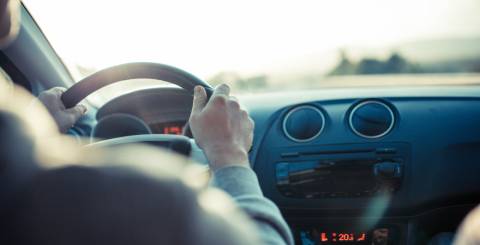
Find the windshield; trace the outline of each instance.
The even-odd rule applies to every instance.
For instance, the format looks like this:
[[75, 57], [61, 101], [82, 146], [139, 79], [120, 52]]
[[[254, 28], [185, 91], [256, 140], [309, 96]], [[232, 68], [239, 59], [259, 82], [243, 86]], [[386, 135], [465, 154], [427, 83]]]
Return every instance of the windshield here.
[[480, 80], [476, 73], [480, 71], [480, 0], [391, 0], [266, 1], [250, 0], [234, 1], [222, 0], [184, 1], [137, 0], [133, 1], [101, 0], [66, 1], [62, 0], [24, 0], [25, 4], [56, 50], [77, 80], [97, 70], [121, 63], [147, 61], [169, 64], [188, 71], [211, 83], [228, 82], [238, 91], [259, 91], [295, 88], [303, 89], [320, 85], [355, 86], [348, 78], [359, 76], [384, 74], [392, 80], [363, 78], [366, 83], [377, 86], [394, 85], [403, 81], [413, 81], [412, 77], [432, 77], [422, 80], [438, 83], [454, 81], [460, 83]]

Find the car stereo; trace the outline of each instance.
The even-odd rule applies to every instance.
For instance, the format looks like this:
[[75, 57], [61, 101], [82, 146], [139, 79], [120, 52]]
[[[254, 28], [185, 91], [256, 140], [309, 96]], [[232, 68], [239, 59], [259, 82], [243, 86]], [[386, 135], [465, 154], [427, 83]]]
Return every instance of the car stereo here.
[[327, 197], [331, 198], [348, 197], [362, 197], [395, 192], [400, 186], [403, 173], [403, 159], [399, 157], [376, 157], [374, 158], [346, 158], [326, 159], [287, 161], [277, 162], [275, 165], [275, 174], [277, 187], [281, 194], [287, 197], [300, 198], [322, 198]]

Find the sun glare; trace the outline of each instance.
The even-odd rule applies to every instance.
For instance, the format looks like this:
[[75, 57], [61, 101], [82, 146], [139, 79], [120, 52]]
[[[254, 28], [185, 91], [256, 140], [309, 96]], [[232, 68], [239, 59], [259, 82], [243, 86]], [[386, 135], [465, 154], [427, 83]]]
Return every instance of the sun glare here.
[[381, 52], [374, 48], [391, 46], [400, 42], [424, 39], [480, 34], [480, 4], [475, 0], [401, 0], [396, 1], [374, 0], [297, 1], [254, 1], [250, 0], [238, 1], [211, 0], [201, 1], [154, 1], [140, 0], [136, 1], [90, 0], [76, 1], [54, 0], [29, 0], [24, 3], [32, 13], [61, 57], [71, 66], [79, 65], [89, 68], [98, 69], [125, 62], [146, 61], [166, 63], [183, 68], [205, 78], [221, 71], [234, 71], [245, 73], [280, 71], [293, 67], [308, 69], [308, 57], [314, 54], [324, 57], [322, 61], [311, 60], [318, 69], [327, 69], [333, 65], [336, 57], [331, 54], [341, 48], [358, 46], [370, 48], [368, 52]]

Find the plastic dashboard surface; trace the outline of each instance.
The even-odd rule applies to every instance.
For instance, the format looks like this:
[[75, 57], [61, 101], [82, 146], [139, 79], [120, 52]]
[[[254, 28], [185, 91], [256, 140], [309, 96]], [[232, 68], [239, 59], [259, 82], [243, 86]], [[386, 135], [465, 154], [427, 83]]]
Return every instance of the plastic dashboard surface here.
[[[325, 99], [319, 96], [310, 100], [307, 95], [299, 99], [292, 99], [292, 104], [269, 106], [268, 97], [260, 107], [251, 104], [251, 113], [256, 123], [256, 138], [251, 159], [265, 195], [271, 199], [283, 209], [348, 210], [362, 209], [368, 207], [374, 199], [379, 199], [374, 196], [360, 197], [327, 195], [320, 198], [299, 198], [286, 196], [279, 191], [276, 178], [276, 163], [288, 161], [304, 161], [310, 159], [326, 159], [368, 157], [348, 150], [355, 149], [370, 149], [370, 157], [378, 157], [377, 150], [384, 148], [396, 148], [394, 156], [402, 159], [403, 172], [401, 185], [396, 192], [388, 196], [386, 208], [409, 214], [418, 208], [427, 205], [439, 207], [445, 204], [463, 204], [455, 202], [477, 202], [480, 191], [480, 110], [480, 98], [475, 97], [475, 91], [479, 92], [477, 87], [470, 90], [459, 89], [456, 94], [454, 88], [450, 91], [423, 89], [412, 90], [406, 89], [388, 89], [375, 91], [359, 90], [356, 98], [329, 98]], [[382, 101], [394, 108], [396, 121], [392, 130], [381, 138], [364, 138], [354, 133], [349, 127], [348, 116], [352, 106], [362, 101], [371, 99]], [[326, 120], [322, 133], [316, 138], [308, 142], [297, 142], [288, 138], [283, 131], [282, 122], [289, 110], [301, 105], [312, 105], [323, 111]]]
[[[335, 239], [333, 233], [354, 235], [358, 240], [364, 232], [368, 242], [377, 228], [388, 228], [391, 237], [399, 244], [426, 244], [429, 238], [440, 231], [454, 231], [468, 212], [480, 202], [480, 120], [480, 86], [455, 86], [433, 87], [376, 88], [346, 88], [243, 95], [238, 97], [255, 122], [255, 135], [250, 157], [251, 164], [257, 174], [264, 194], [279, 206], [288, 223], [294, 232], [298, 244], [302, 238], [302, 231], [308, 239], [315, 228], [319, 234], [324, 233], [328, 239]], [[125, 113], [134, 115], [149, 123], [166, 123], [188, 119], [192, 97], [179, 89], [158, 88], [134, 92], [120, 97], [106, 104], [97, 114], [98, 118], [115, 113]], [[354, 106], [368, 100], [380, 101], [391, 107], [396, 121], [389, 133], [377, 138], [367, 138], [359, 136], [349, 126], [349, 116]], [[312, 106], [322, 112], [323, 124], [320, 134], [313, 139], [301, 142], [295, 141], [285, 135], [283, 121], [288, 113], [302, 105]], [[295, 190], [305, 190], [302, 196], [291, 196], [279, 184], [285, 166], [290, 167], [304, 176], [328, 174], [330, 170], [348, 178], [334, 180], [333, 185], [307, 183], [295, 173], [291, 174], [290, 183], [296, 183]], [[395, 190], [388, 195], [376, 195], [375, 190], [376, 182], [361, 182], [366, 177], [375, 176], [376, 171], [385, 166], [396, 171], [390, 172], [394, 178], [400, 168], [399, 185], [388, 186]], [[368, 188], [369, 193], [360, 193], [354, 188]], [[356, 165], [370, 166], [370, 172]], [[315, 165], [315, 171], [303, 171], [306, 165], [307, 170]], [[329, 168], [336, 165], [341, 168]], [[318, 193], [314, 193], [320, 185]]]
[[[276, 93], [239, 96], [240, 100], [255, 121], [255, 137], [250, 159], [253, 167], [257, 174], [264, 193], [283, 209], [347, 210], [364, 208], [372, 201], [372, 197], [328, 196], [308, 199], [287, 197], [280, 192], [276, 182], [276, 163], [287, 160], [281, 156], [285, 153], [322, 152], [322, 154], [310, 155], [310, 159], [324, 159], [345, 158], [346, 154], [328, 153], [356, 149], [370, 150], [370, 153], [348, 153], [353, 159], [363, 154], [370, 158], [380, 148], [395, 147], [402, 164], [403, 169], [400, 187], [389, 199], [388, 209], [398, 210], [402, 214], [412, 214], [427, 205], [429, 209], [453, 204], [478, 203], [480, 190], [480, 119], [480, 87], [471, 86], [445, 87], [380, 88], [348, 88]], [[100, 110], [99, 116], [119, 111], [136, 115], [151, 122], [166, 122], [170, 120], [186, 120], [191, 104], [191, 97], [180, 90], [163, 88], [137, 92], [129, 96], [119, 97], [114, 103], [110, 103]], [[365, 138], [355, 134], [348, 126], [348, 116], [353, 106], [363, 101], [372, 99], [386, 103], [393, 108], [396, 120], [392, 130], [381, 138]], [[322, 111], [325, 117], [324, 127], [320, 135], [311, 141], [297, 142], [290, 139], [283, 132], [282, 123], [285, 116], [291, 109], [302, 105], [312, 105]], [[294, 156], [287, 161], [296, 161]]]

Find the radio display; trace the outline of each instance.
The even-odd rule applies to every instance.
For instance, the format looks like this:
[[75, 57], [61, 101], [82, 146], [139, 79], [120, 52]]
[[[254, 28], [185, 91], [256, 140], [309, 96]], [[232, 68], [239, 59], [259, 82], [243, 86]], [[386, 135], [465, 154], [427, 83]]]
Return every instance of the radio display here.
[[314, 228], [307, 230], [301, 230], [299, 236], [300, 241], [302, 245], [344, 244], [367, 245], [390, 245], [395, 244], [390, 241], [391, 235], [391, 230], [387, 228], [377, 228], [370, 231], [356, 231], [334, 230], [323, 230]]
[[309, 199], [316, 198], [346, 198], [367, 197], [376, 195], [382, 192], [392, 193], [400, 186], [400, 174], [391, 178], [381, 178], [376, 172], [376, 166], [391, 165], [398, 165], [398, 173], [402, 173], [400, 165], [401, 159], [394, 159], [394, 162], [377, 158], [364, 158], [362, 159], [336, 159], [334, 160], [326, 159], [286, 162], [284, 161], [276, 163], [275, 168], [276, 181], [279, 192], [288, 197]]

